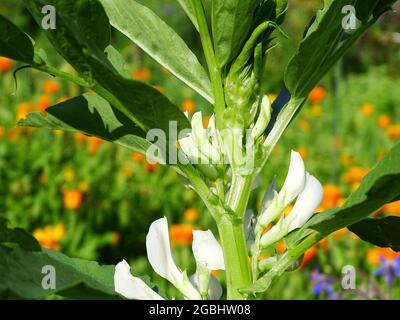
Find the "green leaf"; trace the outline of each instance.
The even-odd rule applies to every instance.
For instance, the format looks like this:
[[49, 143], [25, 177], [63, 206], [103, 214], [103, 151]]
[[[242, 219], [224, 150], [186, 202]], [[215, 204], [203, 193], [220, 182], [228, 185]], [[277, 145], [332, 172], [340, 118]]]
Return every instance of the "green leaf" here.
[[92, 59], [96, 59], [112, 67], [107, 58], [103, 52], [109, 44], [111, 28], [108, 21], [108, 18], [101, 5], [97, 0], [77, 0], [72, 7], [70, 1], [63, 0], [24, 0], [29, 10], [40, 27], [43, 16], [41, 12], [42, 7], [46, 5], [53, 5], [56, 9], [56, 20], [57, 22], [56, 29], [43, 30], [59, 53], [79, 72], [83, 74], [89, 81], [93, 81], [92, 69], [87, 60], [88, 54]]
[[[5, 290], [9, 290], [23, 298], [32, 299], [38, 299], [55, 294], [62, 294], [63, 290], [71, 289], [76, 286], [85, 286], [92, 294], [94, 298], [99, 298], [99, 293], [105, 298], [117, 298], [114, 288], [113, 280], [114, 274], [114, 266], [101, 266], [96, 262], [70, 258], [61, 253], [45, 250], [41, 252], [31, 252], [22, 250], [19, 246], [6, 246], [0, 243], [0, 273], [7, 276], [0, 277], [0, 289]], [[44, 276], [42, 272], [42, 268], [47, 265], [54, 266], [56, 273], [56, 289], [45, 290], [42, 286], [42, 280]]]
[[400, 196], [400, 144], [397, 144], [388, 154], [363, 180], [359, 188], [353, 193], [349, 197], [342, 207], [329, 210], [318, 214], [313, 217], [296, 235], [293, 242], [297, 243], [300, 240], [312, 230], [317, 231], [325, 236], [337, 230], [353, 225], [373, 213], [387, 203], [389, 203]]
[[[5, 219], [0, 219], [0, 275], [0, 290], [9, 290], [20, 297], [30, 299], [37, 299], [56, 294], [63, 295], [63, 291], [67, 291], [65, 296], [72, 298], [81, 298], [80, 292], [72, 289], [78, 287], [85, 289], [86, 298], [99, 298], [116, 299], [118, 297], [114, 289], [114, 266], [101, 266], [96, 262], [70, 258], [61, 253], [49, 250], [41, 250], [33, 236], [21, 229], [8, 229]], [[56, 289], [45, 290], [42, 286], [42, 281], [45, 274], [41, 273], [44, 266], [53, 266], [55, 269]]]
[[104, 7], [108, 15], [112, 25], [134, 42], [159, 63], [169, 70], [173, 74], [182, 81], [195, 90], [210, 102], [213, 103], [211, 84], [206, 72], [194, 54], [176, 32], [154, 13], [148, 8], [132, 0], [100, 0]]
[[32, 63], [34, 55], [34, 50], [32, 42], [28, 36], [21, 30], [6, 18], [0, 15], [0, 56], [2, 56], [19, 61], [27, 63]]
[[22, 249], [32, 251], [39, 251], [41, 250], [39, 245], [35, 238], [24, 230], [19, 228], [11, 229], [7, 228], [7, 223], [4, 218], [0, 217], [0, 243], [17, 243]]
[[77, 131], [82, 132], [87, 135], [95, 136], [100, 138], [117, 144], [127, 148], [135, 152], [145, 153], [152, 144], [145, 139], [145, 133], [139, 128], [132, 121], [119, 111], [112, 107], [106, 100], [95, 94], [85, 94], [46, 109], [46, 114], [42, 114], [38, 112], [28, 114], [27, 118], [19, 121], [17, 125], [22, 126], [42, 127], [50, 129], [55, 129], [67, 131]]
[[349, 230], [354, 233], [363, 240], [371, 243], [377, 246], [382, 247], [388, 247], [396, 251], [400, 251], [400, 217], [389, 216], [384, 218], [374, 219], [371, 218], [365, 219], [357, 223], [350, 226]]
[[[351, 46], [388, 8], [386, 1], [366, 0], [361, 1], [355, 0], [325, 0], [324, 9], [317, 13], [315, 20], [309, 29], [305, 37], [300, 44], [297, 51], [289, 63], [285, 73], [285, 82], [291, 94], [296, 98], [305, 98], [308, 94], [329, 70], [345, 53]], [[347, 33], [343, 26], [343, 21], [346, 16], [341, 10], [348, 5], [354, 6], [358, 17], [363, 21], [356, 30]], [[374, 18], [369, 21], [369, 17], [374, 13]], [[393, 3], [396, 1], [387, 1]]]
[[253, 21], [253, 16], [257, 7], [261, 1], [259, 0], [212, 0], [212, 31], [214, 42], [216, 56], [219, 67], [223, 67], [234, 58], [236, 57], [249, 34]]
[[[36, 21], [40, 23], [42, 15], [40, 10], [44, 4], [56, 5], [57, 11], [57, 28], [53, 30], [46, 30], [45, 33], [59, 52], [74, 68], [84, 76], [87, 82], [93, 82], [95, 90], [126, 116], [144, 130], [156, 128], [162, 130], [169, 136], [169, 121], [177, 121], [178, 130], [189, 127], [189, 122], [182, 112], [157, 90], [141, 82], [130, 80], [121, 76], [108, 59], [104, 52], [107, 42], [103, 38], [93, 35], [93, 33], [103, 33], [108, 34], [110, 27], [107, 16], [101, 4], [96, 0], [76, 0], [73, 7], [68, 0], [25, 0]], [[91, 18], [86, 18], [89, 11]], [[97, 30], [92, 26], [98, 26]]]

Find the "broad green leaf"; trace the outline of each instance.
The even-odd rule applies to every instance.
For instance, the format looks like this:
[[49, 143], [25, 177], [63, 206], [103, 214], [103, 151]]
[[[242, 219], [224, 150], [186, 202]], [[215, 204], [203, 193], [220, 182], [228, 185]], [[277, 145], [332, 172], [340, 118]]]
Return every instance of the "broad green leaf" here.
[[19, 61], [27, 63], [32, 63], [34, 55], [34, 50], [32, 42], [28, 36], [21, 30], [6, 18], [0, 15], [0, 56], [2, 56]]
[[[118, 298], [114, 289], [114, 266], [101, 266], [96, 262], [70, 258], [61, 253], [48, 250], [41, 250], [34, 237], [21, 229], [8, 229], [5, 219], [0, 219], [0, 229], [2, 232], [0, 235], [0, 275], [0, 290], [9, 290], [20, 297], [30, 299], [39, 299], [54, 294], [61, 294], [65, 290], [71, 290], [77, 286], [86, 288], [87, 298], [103, 298], [114, 299]], [[44, 266], [53, 266], [55, 269], [56, 285], [56, 289], [45, 290], [42, 286], [42, 281], [45, 274], [41, 273]], [[75, 298], [79, 298], [79, 292], [75, 291], [75, 295], [68, 295], [68, 297]], [[14, 241], [9, 237], [4, 237], [5, 234], [10, 235], [14, 234]], [[15, 230], [18, 230], [18, 236], [15, 235]]]
[[[117, 298], [113, 284], [114, 266], [101, 266], [96, 262], [70, 258], [60, 253], [46, 250], [39, 252], [24, 251], [18, 245], [8, 245], [0, 244], [0, 274], [7, 275], [0, 277], [0, 289], [5, 290], [9, 290], [23, 298], [32, 299], [39, 299], [54, 294], [62, 294], [62, 291], [83, 285], [92, 292], [94, 298], [101, 296], [104, 298]], [[45, 290], [42, 286], [42, 280], [44, 276], [42, 272], [42, 268], [49, 265], [54, 266], [56, 273], [56, 289]]]
[[19, 121], [18, 125], [23, 126], [42, 127], [50, 129], [55, 129], [67, 131], [76, 131], [112, 142], [127, 148], [135, 152], [146, 153], [151, 144], [145, 138], [145, 133], [139, 128], [132, 121], [119, 111], [112, 107], [106, 100], [95, 94], [85, 94], [46, 109], [46, 113], [42, 114], [38, 112], [28, 114], [27, 118]]
[[[324, 9], [317, 13], [315, 20], [303, 40], [300, 44], [298, 50], [289, 63], [285, 73], [285, 82], [291, 94], [296, 98], [305, 98], [312, 89], [330, 69], [344, 54], [351, 46], [379, 17], [382, 14], [390, 8], [387, 2], [394, 3], [395, 1], [387, 1], [365, 0], [361, 1], [355, 0], [324, 0]], [[357, 15], [363, 21], [358, 26], [356, 30], [346, 31], [343, 26], [343, 22], [346, 21], [346, 13], [342, 13], [343, 8], [349, 5], [355, 7]], [[373, 19], [369, 19], [373, 13]]]
[[297, 242], [303, 238], [306, 233], [310, 230], [318, 231], [324, 236], [342, 228], [348, 227], [364, 219], [387, 203], [391, 202], [400, 196], [400, 144], [397, 144], [389, 153], [363, 180], [359, 188], [353, 193], [349, 197], [342, 207], [332, 209], [316, 215], [303, 227], [295, 237]]
[[7, 222], [4, 218], [0, 217], [0, 243], [17, 243], [22, 249], [32, 251], [40, 251], [40, 247], [38, 243], [35, 238], [34, 238], [28, 233], [24, 230], [19, 228], [15, 228], [11, 229], [7, 228]]
[[[40, 9], [45, 4], [55, 5], [57, 9], [57, 28], [53, 30], [46, 30], [45, 33], [56, 48], [67, 61], [90, 82], [96, 83], [106, 90], [99, 93], [110, 102], [120, 111], [145, 131], [155, 128], [163, 130], [168, 137], [170, 121], [176, 121], [180, 130], [189, 126], [188, 121], [182, 112], [157, 90], [141, 82], [130, 80], [121, 76], [108, 59], [104, 52], [107, 42], [102, 37], [92, 35], [92, 33], [103, 33], [108, 34], [110, 27], [107, 16], [101, 4], [96, 0], [76, 0], [73, 7], [68, 0], [24, 0], [36, 20], [40, 23], [42, 15]], [[89, 11], [92, 17], [85, 22], [85, 18]], [[92, 23], [99, 28], [93, 28]]]
[[374, 219], [371, 218], [365, 219], [357, 223], [350, 226], [349, 230], [354, 233], [363, 240], [371, 243], [377, 246], [382, 247], [389, 247], [396, 251], [400, 251], [400, 217], [389, 216], [389, 217]]
[[253, 21], [253, 16], [261, 0], [212, 0], [212, 31], [217, 62], [221, 68], [236, 57], [249, 34]]
[[182, 81], [195, 90], [209, 101], [213, 103], [211, 84], [206, 72], [194, 54], [176, 32], [154, 13], [148, 8], [132, 0], [100, 0], [104, 7], [108, 15], [112, 25], [118, 30], [134, 42], [159, 63], [169, 70], [173, 74]]

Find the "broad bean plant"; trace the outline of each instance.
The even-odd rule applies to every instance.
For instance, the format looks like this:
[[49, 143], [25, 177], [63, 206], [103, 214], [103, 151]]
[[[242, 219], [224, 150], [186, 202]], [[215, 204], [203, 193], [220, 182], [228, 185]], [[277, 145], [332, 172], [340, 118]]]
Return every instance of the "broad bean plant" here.
[[[384, 204], [400, 199], [400, 146], [396, 146], [371, 172], [341, 207], [315, 214], [323, 196], [321, 184], [296, 152], [289, 153], [290, 164], [284, 185], [279, 186], [273, 180], [258, 211], [252, 214], [247, 211], [250, 194], [257, 186], [257, 177], [273, 155], [272, 151], [297, 113], [301, 110], [310, 92], [347, 51], [384, 14], [389, 14], [396, 0], [326, 0], [305, 29], [303, 37], [282, 78], [284, 86], [277, 99], [271, 102], [262, 89], [269, 76], [265, 66], [270, 53], [286, 34], [282, 26], [290, 6], [287, 0], [177, 0], [201, 39], [203, 57], [197, 57], [178, 34], [145, 5], [129, 0], [22, 0], [54, 48], [76, 71], [69, 73], [55, 68], [49, 62], [45, 51], [36, 45], [32, 38], [5, 17], [0, 15], [0, 55], [22, 62], [21, 68], [29, 67], [76, 84], [88, 92], [48, 108], [45, 113], [31, 113], [17, 125], [79, 132], [100, 138], [145, 155], [149, 161], [171, 166], [186, 185], [198, 194], [216, 223], [217, 236], [208, 231], [194, 231], [192, 248], [197, 270], [192, 276], [183, 266], [175, 265], [170, 245], [167, 219], [161, 217], [150, 226], [146, 240], [148, 260], [155, 272], [175, 286], [185, 299], [253, 299], [263, 295], [278, 277], [295, 268], [305, 251], [335, 231], [347, 227], [364, 240], [383, 247], [400, 248], [398, 240], [399, 222], [394, 219], [375, 219], [370, 216]], [[133, 275], [127, 262], [123, 261], [115, 266], [100, 266], [95, 262], [74, 259], [57, 252], [41, 249], [31, 236], [20, 229], [6, 227], [6, 221], [0, 221], [0, 253], [10, 263], [3, 268], [11, 280], [2, 280], [1, 286], [23, 297], [38, 298], [53, 294], [69, 297], [93, 296], [107, 298], [124, 297], [130, 299], [172, 299], [177, 297], [166, 296], [145, 277]], [[124, 67], [124, 58], [110, 42], [111, 27], [123, 34], [166, 69], [213, 105], [213, 114], [206, 128], [200, 111], [190, 116], [184, 113], [159, 91], [145, 83], [131, 80]], [[57, 286], [43, 290], [41, 269], [45, 265], [52, 265], [58, 271]], [[224, 270], [226, 289], [212, 274], [212, 270]], [[287, 250], [279, 255], [275, 250], [275, 245], [284, 239]], [[286, 215], [286, 208], [293, 204], [293, 209]]]

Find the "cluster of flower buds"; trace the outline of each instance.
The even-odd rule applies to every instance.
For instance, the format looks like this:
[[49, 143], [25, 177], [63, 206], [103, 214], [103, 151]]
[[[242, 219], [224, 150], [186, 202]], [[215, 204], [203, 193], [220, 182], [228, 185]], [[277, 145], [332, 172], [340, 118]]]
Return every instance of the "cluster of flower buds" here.
[[266, 0], [255, 3], [253, 26], [239, 54], [233, 61], [229, 67], [229, 71], [225, 80], [225, 97], [227, 108], [223, 119], [231, 126], [238, 127], [245, 129], [249, 128], [257, 116], [263, 116], [263, 110], [259, 110], [262, 100], [262, 96], [260, 92], [260, 80], [262, 77], [262, 67], [268, 52], [274, 46], [271, 46], [272, 39], [271, 36], [273, 30], [279, 28], [279, 24], [283, 22], [283, 17], [287, 9], [287, 0]]
[[[255, 227], [255, 239], [259, 239], [255, 245], [261, 248], [266, 248], [274, 244], [283, 238], [289, 233], [294, 230], [302, 227], [312, 216], [322, 201], [323, 195], [323, 188], [320, 182], [313, 176], [306, 172], [304, 163], [299, 153], [292, 151], [289, 169], [286, 179], [282, 188], [279, 193], [276, 190], [276, 184], [274, 180], [264, 199]], [[290, 213], [286, 217], [284, 211], [295, 199], [296, 201]], [[275, 221], [275, 224], [267, 233], [263, 234], [265, 229]]]

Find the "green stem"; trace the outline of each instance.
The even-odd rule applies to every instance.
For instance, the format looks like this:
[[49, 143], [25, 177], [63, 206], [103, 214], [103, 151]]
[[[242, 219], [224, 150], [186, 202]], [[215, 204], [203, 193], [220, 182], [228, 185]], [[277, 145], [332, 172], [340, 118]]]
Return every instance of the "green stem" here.
[[32, 67], [38, 70], [49, 74], [66, 80], [74, 83], [80, 86], [88, 88], [92, 88], [93, 86], [83, 79], [77, 76], [75, 76], [71, 74], [60, 70], [54, 67], [47, 65], [43, 64], [33, 64]]
[[231, 188], [228, 197], [227, 203], [230, 208], [234, 211], [237, 217], [243, 218], [247, 208], [248, 202], [250, 196], [251, 188], [254, 178], [254, 174], [246, 176], [236, 175], [234, 173], [232, 180]]
[[218, 226], [220, 237], [221, 237], [225, 263], [227, 288], [227, 300], [242, 300], [246, 298], [238, 290], [247, 287], [251, 284], [251, 276], [244, 229], [242, 220], [236, 219], [225, 216], [218, 222]]
[[300, 98], [298, 99], [291, 99], [287, 105], [284, 108], [279, 115], [273, 128], [269, 135], [267, 137], [264, 143], [265, 150], [264, 151], [264, 164], [260, 167], [264, 167], [265, 164], [272, 152], [282, 135], [292, 120], [297, 111], [306, 99], [304, 98]]
[[213, 45], [208, 27], [208, 24], [205, 15], [203, 6], [201, 1], [196, 0], [192, 2], [194, 6], [196, 16], [199, 28], [199, 31], [206, 60], [210, 75], [212, 86], [213, 88], [215, 112], [216, 117], [217, 127], [221, 127], [222, 121], [222, 115], [225, 108], [225, 100], [224, 93], [221, 70], [219, 67], [216, 59]]

